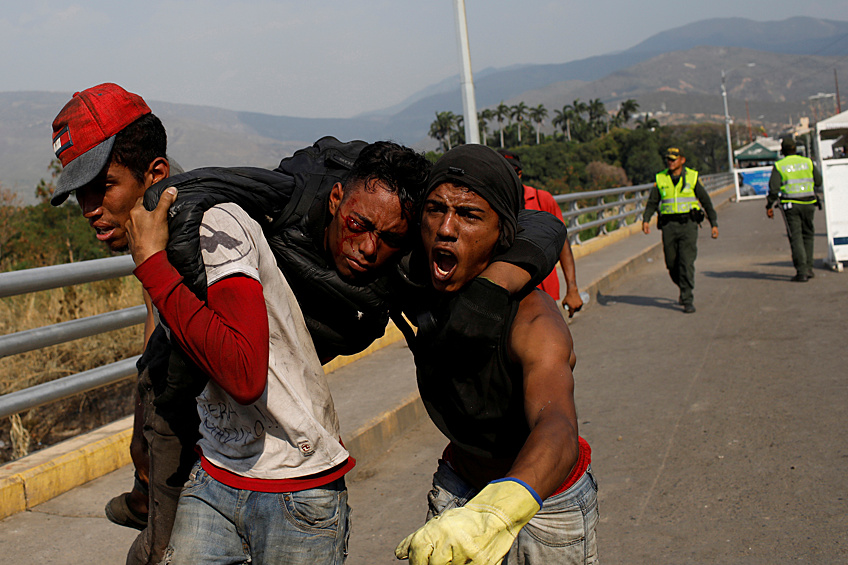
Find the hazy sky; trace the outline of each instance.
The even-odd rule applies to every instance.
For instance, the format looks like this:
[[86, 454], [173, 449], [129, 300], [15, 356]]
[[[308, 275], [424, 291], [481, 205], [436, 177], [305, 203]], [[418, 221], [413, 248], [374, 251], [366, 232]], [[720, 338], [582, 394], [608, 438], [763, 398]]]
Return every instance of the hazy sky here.
[[[348, 117], [396, 104], [417, 91], [459, 72], [453, 0], [326, 0], [320, 1], [264, 0], [244, 2], [221, 0], [92, 0], [88, 1], [4, 0], [0, 14], [0, 91], [46, 90], [71, 92], [104, 82], [116, 82], [148, 99], [303, 117]], [[661, 31], [706, 18], [736, 16], [766, 21], [801, 15], [840, 20], [848, 19], [847, 0], [714, 0], [707, 2], [604, 0], [585, 1], [508, 0], [466, 0], [473, 71], [522, 63], [559, 63], [625, 49]]]

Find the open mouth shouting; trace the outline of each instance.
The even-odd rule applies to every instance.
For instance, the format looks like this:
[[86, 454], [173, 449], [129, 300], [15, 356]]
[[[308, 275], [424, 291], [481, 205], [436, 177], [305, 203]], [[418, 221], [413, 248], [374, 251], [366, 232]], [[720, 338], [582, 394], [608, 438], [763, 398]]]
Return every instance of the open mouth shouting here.
[[434, 282], [438, 282], [445, 283], [449, 282], [456, 271], [458, 263], [457, 257], [450, 251], [443, 249], [434, 249], [432, 253], [432, 258], [431, 273]]

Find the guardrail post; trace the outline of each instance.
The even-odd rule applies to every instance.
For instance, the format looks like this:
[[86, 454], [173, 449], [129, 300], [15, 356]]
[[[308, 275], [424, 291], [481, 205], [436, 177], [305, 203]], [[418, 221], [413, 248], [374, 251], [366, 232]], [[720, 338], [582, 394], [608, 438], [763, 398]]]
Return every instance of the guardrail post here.
[[[607, 230], [606, 223], [602, 223], [599, 228], [599, 235], [605, 235], [608, 233]], [[606, 208], [601, 208], [603, 209], [599, 210], [597, 220], [603, 220], [606, 216]], [[606, 203], [604, 201], [604, 197], [600, 196], [597, 200], [597, 207], [604, 207]]]
[[574, 200], [569, 203], [569, 212], [576, 212], [569, 218], [568, 227], [568, 238], [571, 245], [579, 244], [581, 243], [578, 236], [580, 231], [579, 214], [576, 213], [579, 209], [578, 202]]
[[621, 216], [617, 222], [617, 230], [625, 226], [626, 226], [626, 217], [622, 217], [625, 212], [626, 205], [625, 203], [627, 199], [627, 193], [622, 192], [618, 198], [619, 205], [617, 209], [617, 215]]

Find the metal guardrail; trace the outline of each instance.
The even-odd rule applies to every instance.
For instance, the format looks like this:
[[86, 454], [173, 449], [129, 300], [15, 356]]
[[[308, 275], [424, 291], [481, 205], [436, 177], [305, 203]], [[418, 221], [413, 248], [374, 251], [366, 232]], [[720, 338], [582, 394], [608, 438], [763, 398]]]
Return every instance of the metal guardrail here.
[[0, 298], [22, 294], [115, 278], [130, 275], [135, 267], [131, 255], [115, 257], [10, 272], [0, 273]]
[[[582, 192], [555, 196], [554, 200], [563, 208], [563, 217], [568, 226], [569, 240], [572, 245], [581, 244], [580, 234], [594, 228], [600, 228], [598, 235], [603, 235], [627, 225], [629, 220], [638, 218], [643, 212], [653, 183], [595, 191]], [[733, 182], [732, 173], [721, 173], [699, 177], [707, 192], [712, 192]], [[581, 221], [580, 218], [589, 215], [596, 215], [593, 219]], [[610, 229], [610, 223], [614, 223], [614, 228]]]
[[81, 393], [112, 384], [137, 374], [136, 363], [140, 356], [130, 358], [94, 369], [34, 386], [15, 392], [0, 396], [0, 417], [4, 417], [28, 410]]
[[[12, 272], [0, 273], [0, 298], [126, 276], [132, 273], [134, 266], [131, 256], [122, 256]], [[145, 306], [137, 306], [103, 314], [11, 334], [0, 337], [0, 357], [21, 353], [143, 323], [146, 315]], [[111, 384], [135, 375], [137, 356], [87, 371], [0, 396], [0, 417], [5, 417], [80, 393]]]
[[[577, 236], [589, 229], [600, 227], [599, 235], [609, 233], [609, 223], [615, 222], [615, 229], [625, 226], [628, 220], [642, 214], [651, 184], [554, 196], [560, 206], [566, 205], [563, 216], [569, 227], [569, 237], [573, 244], [580, 243]], [[130, 275], [134, 266], [130, 256], [117, 257], [6, 273], [0, 273], [0, 298]], [[0, 337], [0, 357], [29, 351], [143, 323], [145, 315], [144, 305]], [[0, 417], [4, 417], [74, 395], [114, 383], [134, 375], [137, 356], [94, 369], [0, 396]], [[700, 177], [708, 193], [732, 183], [732, 174], [724, 173]], [[593, 220], [581, 222], [580, 217], [589, 214], [598, 214]], [[595, 201], [590, 205], [580, 206], [580, 202]]]

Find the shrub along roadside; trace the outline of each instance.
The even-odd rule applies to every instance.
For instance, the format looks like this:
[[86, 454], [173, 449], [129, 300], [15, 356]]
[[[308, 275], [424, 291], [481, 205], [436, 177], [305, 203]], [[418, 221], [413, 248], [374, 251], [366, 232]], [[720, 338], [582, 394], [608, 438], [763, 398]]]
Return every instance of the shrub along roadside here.
[[[31, 206], [18, 206], [14, 194], [0, 187], [0, 271], [19, 270], [107, 257], [114, 254], [94, 238], [92, 230], [73, 199], [58, 208], [46, 202], [50, 192], [45, 192], [42, 203]], [[0, 421], [0, 463], [103, 425], [132, 413], [135, 388], [134, 378], [121, 383], [79, 395]], [[141, 286], [133, 276], [119, 279], [80, 285], [0, 299], [0, 336], [142, 304]], [[0, 359], [0, 395], [111, 363], [141, 353], [143, 337], [141, 325]]]

